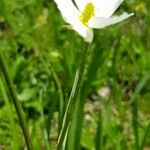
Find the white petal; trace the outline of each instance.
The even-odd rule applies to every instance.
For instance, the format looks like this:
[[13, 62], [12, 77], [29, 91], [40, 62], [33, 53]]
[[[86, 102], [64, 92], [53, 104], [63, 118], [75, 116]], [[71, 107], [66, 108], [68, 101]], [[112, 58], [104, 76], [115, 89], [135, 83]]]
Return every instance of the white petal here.
[[86, 42], [90, 42], [88, 43], [92, 42], [93, 38], [93, 33], [92, 29], [89, 28], [83, 24], [81, 22], [79, 19], [80, 13], [78, 9], [76, 8], [71, 0], [54, 0], [56, 3], [65, 21], [70, 24], [75, 31], [79, 33], [78, 34], [84, 38]]
[[76, 8], [71, 0], [54, 0], [57, 5], [57, 6], [66, 22], [69, 23], [71, 23], [74, 19], [75, 18], [78, 16], [79, 16], [80, 13], [78, 9]]
[[93, 30], [88, 27], [84, 25], [78, 20], [77, 20], [75, 24], [71, 24], [73, 29], [77, 32], [78, 32], [79, 35], [83, 37], [86, 42], [91, 43], [93, 39]]
[[84, 39], [86, 42], [91, 43], [93, 40], [93, 30], [92, 29], [88, 29], [87, 34], [87, 35]]
[[109, 18], [111, 15], [112, 17], [112, 15], [115, 11], [120, 5], [123, 1], [124, 0], [93, 0], [95, 5], [95, 13], [97, 17]]
[[96, 17], [91, 18], [91, 19], [88, 24], [90, 26], [88, 27], [99, 29], [99, 28], [103, 28], [110, 25], [117, 23], [126, 19], [129, 17], [135, 15], [132, 13], [130, 14], [126, 13], [121, 14], [123, 15], [118, 16], [114, 16], [110, 18], [106, 18]]
[[108, 18], [111, 16], [124, 0], [75, 0], [75, 2], [77, 6], [81, 12], [83, 11], [87, 3], [93, 3], [95, 8], [95, 14], [97, 17], [101, 17]]

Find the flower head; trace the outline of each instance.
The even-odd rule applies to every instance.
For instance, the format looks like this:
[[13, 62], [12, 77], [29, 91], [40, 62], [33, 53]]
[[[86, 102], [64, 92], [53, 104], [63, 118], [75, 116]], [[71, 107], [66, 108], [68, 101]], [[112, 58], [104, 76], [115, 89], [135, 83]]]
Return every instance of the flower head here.
[[71, 1], [73, 0], [54, 0], [56, 3], [65, 21], [72, 26], [72, 27], [78, 34], [84, 38], [86, 42], [92, 42], [93, 38], [93, 32], [92, 28], [97, 29], [103, 28], [108, 26], [119, 22], [126, 19], [134, 14], [132, 13], [130, 14], [126, 13], [126, 12], [119, 16], [111, 16], [120, 5], [123, 1], [124, 0], [75, 0], [75, 4]]

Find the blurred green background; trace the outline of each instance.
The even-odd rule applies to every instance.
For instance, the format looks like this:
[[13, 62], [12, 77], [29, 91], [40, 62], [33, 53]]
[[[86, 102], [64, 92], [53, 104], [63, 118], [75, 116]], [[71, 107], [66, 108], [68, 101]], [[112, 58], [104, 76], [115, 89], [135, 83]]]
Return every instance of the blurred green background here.
[[[0, 51], [2, 51], [8, 64], [18, 95], [20, 101], [27, 117], [29, 127], [34, 145], [36, 150], [41, 149], [45, 149], [45, 121], [50, 114], [53, 114], [50, 138], [51, 140], [51, 147], [55, 148], [57, 135], [58, 103], [60, 96], [59, 86], [61, 86], [64, 100], [68, 97], [72, 87], [76, 69], [80, 64], [81, 55], [84, 42], [82, 38], [75, 32], [66, 28], [65, 23], [54, 2], [50, 0], [0, 0]], [[149, 0], [126, 0], [121, 6], [116, 13], [119, 14], [125, 11], [135, 13], [135, 15], [127, 20], [120, 23], [101, 30], [95, 30], [94, 42], [92, 44], [92, 48], [98, 50], [96, 60], [102, 59], [102, 64], [94, 64], [99, 69], [94, 76], [94, 80], [91, 85], [87, 103], [85, 107], [85, 118], [81, 142], [81, 146], [85, 149], [90, 150], [94, 149], [94, 135], [96, 131], [96, 121], [99, 117], [97, 111], [100, 107], [103, 111], [104, 141], [105, 149], [125, 149], [134, 150], [134, 136], [132, 128], [131, 109], [128, 103], [134, 94], [138, 102], [138, 113], [139, 135], [140, 139], [142, 139], [146, 127], [150, 118], [150, 80], [147, 79], [150, 77], [150, 4]], [[8, 92], [5, 83], [2, 84], [3, 79], [2, 72], [0, 72], [1, 79], [0, 98], [0, 146], [7, 150], [12, 149], [14, 143], [13, 139], [20, 139], [18, 142], [20, 149], [23, 149], [24, 143], [22, 135], [13, 106], [12, 104], [9, 111], [5, 99], [9, 98]], [[105, 97], [101, 98], [101, 91], [104, 87], [109, 89], [109, 94]], [[150, 149], [150, 135], [149, 133], [145, 143], [145, 150]], [[10, 124], [10, 114], [13, 116], [16, 132]], [[97, 107], [97, 102], [101, 104]]]

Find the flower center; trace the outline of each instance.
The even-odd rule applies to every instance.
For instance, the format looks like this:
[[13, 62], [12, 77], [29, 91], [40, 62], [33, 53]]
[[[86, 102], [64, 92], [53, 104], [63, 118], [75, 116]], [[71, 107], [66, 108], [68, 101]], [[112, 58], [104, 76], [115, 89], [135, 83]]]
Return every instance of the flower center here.
[[87, 3], [87, 5], [86, 5], [84, 10], [82, 12], [81, 16], [79, 18], [82, 23], [87, 26], [88, 21], [92, 18], [91, 17], [95, 16], [94, 15], [94, 7], [93, 3]]

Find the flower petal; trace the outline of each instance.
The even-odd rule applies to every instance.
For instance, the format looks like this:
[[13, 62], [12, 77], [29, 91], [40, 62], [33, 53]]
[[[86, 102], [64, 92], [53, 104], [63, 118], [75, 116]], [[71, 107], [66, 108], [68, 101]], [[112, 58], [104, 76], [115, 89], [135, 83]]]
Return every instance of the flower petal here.
[[67, 23], [69, 23], [73, 21], [75, 17], [76, 19], [77, 15], [78, 17], [80, 13], [79, 11], [75, 6], [71, 0], [54, 0], [57, 5], [57, 6], [61, 13]]
[[130, 14], [126, 13], [121, 14], [123, 15], [118, 16], [114, 16], [110, 18], [95, 17], [91, 18], [91, 19], [88, 24], [89, 26], [89, 27], [97, 29], [103, 28], [110, 25], [117, 23], [126, 19], [129, 17], [135, 15], [132, 13]]
[[79, 19], [76, 19], [76, 21], [72, 23], [71, 24], [72, 28], [77, 32], [78, 32], [79, 35], [83, 37], [86, 42], [91, 43], [93, 39], [93, 30], [81, 23]]
[[88, 3], [93, 3], [95, 8], [95, 15], [98, 17], [109, 18], [111, 16], [124, 0], [75, 0], [75, 2], [80, 11], [81, 12], [82, 12], [87, 4]]
[[84, 38], [86, 42], [92, 42], [93, 38], [93, 33], [92, 29], [91, 29], [80, 22], [82, 21], [79, 20], [79, 16], [81, 15], [79, 11], [75, 6], [71, 0], [54, 0], [56, 3], [65, 21], [70, 24], [75, 31], [79, 33], [78, 34]]
[[109, 18], [111, 15], [112, 17], [112, 15], [115, 11], [120, 5], [123, 1], [124, 0], [93, 0], [95, 5], [95, 13], [97, 17]]

